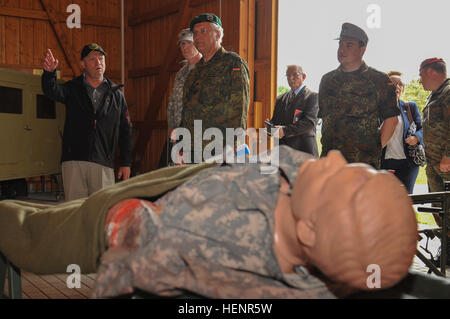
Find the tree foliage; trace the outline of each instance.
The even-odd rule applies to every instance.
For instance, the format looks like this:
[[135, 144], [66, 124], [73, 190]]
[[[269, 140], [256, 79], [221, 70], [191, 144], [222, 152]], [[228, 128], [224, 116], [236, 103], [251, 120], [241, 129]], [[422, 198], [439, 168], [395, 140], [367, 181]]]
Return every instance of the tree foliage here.
[[283, 86], [278, 86], [277, 92], [277, 96], [278, 96], [285, 93], [290, 91], [290, 88]]
[[419, 81], [419, 80], [416, 79], [405, 85], [405, 88], [403, 93], [401, 97], [402, 100], [407, 101], [412, 101], [416, 103], [418, 105], [420, 112], [422, 112], [426, 104], [427, 99], [430, 93], [429, 91], [425, 91]]
[[[426, 101], [430, 93], [429, 91], [425, 91], [417, 78], [406, 84], [404, 91], [401, 97], [402, 100], [407, 101], [411, 101], [415, 102], [418, 106], [420, 111], [422, 112], [426, 104]], [[290, 88], [283, 86], [278, 86], [277, 91], [277, 96], [290, 91]]]

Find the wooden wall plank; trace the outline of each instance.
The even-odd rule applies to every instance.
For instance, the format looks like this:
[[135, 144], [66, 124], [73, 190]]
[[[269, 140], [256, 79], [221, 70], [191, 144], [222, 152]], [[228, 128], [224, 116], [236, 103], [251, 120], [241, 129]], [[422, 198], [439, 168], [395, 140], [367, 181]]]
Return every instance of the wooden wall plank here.
[[5, 63], [6, 61], [6, 55], [5, 57], [6, 51], [6, 38], [4, 35], [6, 34], [5, 25], [5, 17], [1, 16], [0, 17], [0, 34], [2, 35], [0, 38], [0, 63]]
[[[178, 31], [187, 25], [192, 15], [192, 11], [189, 5], [190, 0], [184, 0], [184, 4], [175, 24], [168, 30], [166, 38], [169, 38], [168, 43], [163, 52], [166, 52], [162, 65], [162, 69], [154, 88], [151, 92], [149, 107], [147, 108], [144, 120], [145, 123], [149, 123], [156, 117], [157, 117], [161, 107], [161, 103], [165, 94], [169, 79], [169, 67], [176, 58], [179, 53], [176, 42]], [[152, 130], [150, 129], [140, 131], [133, 152], [133, 167], [134, 173], [141, 172], [142, 156], [148, 146], [152, 136]], [[157, 147], [153, 148], [157, 153], [153, 160], [155, 165], [162, 148], [154, 149]], [[158, 60], [162, 60], [161, 56]], [[157, 62], [158, 58], [155, 59]]]
[[29, 19], [20, 19], [20, 43], [19, 47], [20, 51], [20, 64], [26, 65], [30, 65], [34, 63], [34, 43], [33, 38], [29, 36], [33, 33], [33, 21]]
[[16, 8], [19, 6], [19, 2], [16, 0], [4, 0], [4, 5], [5, 7]]
[[15, 18], [5, 17], [5, 49], [6, 47], [5, 56], [5, 63], [14, 64], [20, 64], [20, 49], [19, 45], [20, 41], [20, 27], [19, 20]]
[[[120, 61], [121, 57], [120, 42], [120, 0], [77, 0], [76, 2], [81, 8], [81, 15], [82, 29], [69, 29], [66, 25], [66, 19], [70, 13], [65, 12], [67, 7], [74, 0], [49, 0], [54, 9], [53, 15], [56, 28], [60, 30], [65, 42], [69, 48], [64, 50], [59, 39], [50, 27], [50, 20], [40, 0], [0, 0], [0, 64], [4, 67], [31, 73], [37, 68], [41, 68], [41, 62], [47, 48], [51, 48], [60, 61], [59, 69], [62, 71], [63, 79], [68, 80], [82, 72], [79, 68], [79, 60], [81, 48], [89, 42], [101, 42], [106, 51], [111, 54], [108, 58], [107, 75], [115, 81], [120, 81], [121, 67]], [[66, 54], [72, 55], [71, 62]]]
[[[249, 112], [249, 119], [253, 119], [253, 100], [259, 101], [262, 108], [270, 110], [271, 69], [273, 64], [271, 48], [266, 45], [274, 41], [271, 37], [273, 28], [271, 13], [273, 0], [189, 0], [190, 15], [181, 24], [179, 19], [183, 6], [184, 0], [125, 0], [125, 92], [131, 116], [133, 121], [152, 124], [155, 132], [142, 134], [135, 129], [135, 144], [143, 143], [142, 139], [149, 143], [145, 146], [141, 146], [144, 159], [142, 163], [146, 170], [154, 169], [159, 157], [159, 151], [164, 143], [166, 131], [162, 124], [166, 119], [166, 107], [175, 74], [181, 66], [182, 57], [176, 44], [176, 34], [187, 25], [192, 17], [204, 12], [213, 12], [222, 18], [225, 33], [223, 45], [227, 50], [238, 52], [248, 63], [251, 70], [251, 77], [256, 76], [251, 82], [251, 104]], [[61, 29], [60, 33], [66, 38], [63, 46], [51, 28], [49, 19], [40, 0], [0, 0], [0, 32], [6, 36], [0, 38], [0, 66], [32, 72], [34, 68], [39, 68], [46, 48], [50, 47], [60, 61], [63, 79], [68, 80], [80, 73], [73, 65], [79, 65], [81, 47], [90, 42], [97, 42], [104, 47], [108, 54], [106, 75], [118, 83], [121, 79], [120, 0], [76, 0], [82, 11], [82, 29], [69, 29], [64, 25], [68, 14], [65, 9], [74, 0], [52, 0], [54, 11], [53, 23]], [[260, 12], [257, 23], [253, 13], [256, 6]], [[143, 129], [149, 125], [137, 125]], [[146, 118], [152, 120], [146, 123]], [[253, 124], [250, 120], [248, 126]]]
[[[250, 7], [250, 0], [190, 0], [189, 5], [191, 13], [184, 23], [180, 24], [178, 16], [182, 13], [181, 5], [176, 6], [177, 1], [161, 3], [155, 0], [148, 1], [140, 0], [133, 0], [129, 7], [127, 28], [131, 34], [131, 46], [138, 46], [140, 50], [133, 50], [132, 59], [127, 69], [128, 89], [133, 88], [133, 95], [127, 95], [130, 107], [130, 113], [136, 116], [135, 120], [143, 123], [137, 138], [136, 153], [143, 154], [141, 172], [154, 169], [159, 160], [159, 153], [166, 139], [166, 130], [153, 122], [149, 122], [145, 120], [151, 113], [151, 118], [160, 121], [166, 121], [166, 107], [175, 74], [181, 66], [179, 63], [182, 59], [179, 49], [171, 43], [172, 35], [177, 33], [183, 28], [187, 27], [191, 19], [196, 15], [206, 12], [212, 12], [220, 17], [224, 26], [224, 33], [223, 46], [228, 50], [236, 52], [247, 59], [252, 52], [247, 47], [252, 44], [249, 39], [252, 34], [249, 30], [247, 25]], [[162, 87], [164, 92], [155, 100], [154, 91], [164, 76], [169, 82]], [[168, 60], [167, 54], [176, 54], [175, 59], [165, 72], [163, 66]], [[148, 144], [145, 148], [139, 144], [142, 140], [146, 140]], [[247, 35], [241, 40], [239, 35], [243, 32]], [[178, 25], [178, 30], [172, 32], [174, 25]], [[150, 132], [142, 132], [142, 128], [150, 130]]]
[[[31, 19], [48, 20], [47, 14], [44, 11], [35, 9], [26, 9], [14, 8], [0, 7], [0, 15], [6, 16], [17, 17], [25, 17]], [[91, 16], [82, 14], [82, 24], [86, 25], [101, 26], [110, 27], [120, 29], [120, 21], [119, 17], [113, 17]], [[67, 6], [60, 5], [64, 10], [61, 12], [55, 12], [56, 21], [60, 23], [65, 23], [67, 19], [68, 14], [66, 11]], [[72, 2], [71, 0], [69, 4]]]
[[33, 29], [34, 51], [34, 57], [33, 64], [36, 65], [41, 65], [43, 59], [46, 52], [47, 36], [46, 29], [47, 22], [38, 20], [34, 20], [33, 23]]
[[19, 7], [23, 9], [32, 9], [33, 5], [33, 0], [20, 0], [19, 3]]
[[56, 35], [57, 39], [68, 62], [68, 63], [74, 74], [80, 74], [81, 72], [80, 66], [78, 62], [79, 61], [76, 57], [72, 46], [70, 42], [70, 38], [68, 37], [67, 32], [61, 25], [58, 21], [55, 14], [56, 10], [54, 6], [50, 0], [40, 0], [42, 5], [44, 9], [47, 13], [49, 18], [52, 29]]

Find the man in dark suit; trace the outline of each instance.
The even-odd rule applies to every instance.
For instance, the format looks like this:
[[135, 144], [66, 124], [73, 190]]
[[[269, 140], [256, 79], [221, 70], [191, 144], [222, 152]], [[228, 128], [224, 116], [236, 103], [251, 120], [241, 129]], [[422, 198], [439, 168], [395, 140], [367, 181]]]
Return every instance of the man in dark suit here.
[[301, 66], [295, 65], [288, 65], [286, 73], [288, 83], [292, 90], [279, 96], [278, 97], [271, 122], [274, 126], [279, 128], [279, 145], [287, 145], [297, 150], [309, 153], [317, 157], [318, 153], [316, 138], [316, 129], [318, 110], [318, 94], [306, 87], [303, 83], [306, 77]]

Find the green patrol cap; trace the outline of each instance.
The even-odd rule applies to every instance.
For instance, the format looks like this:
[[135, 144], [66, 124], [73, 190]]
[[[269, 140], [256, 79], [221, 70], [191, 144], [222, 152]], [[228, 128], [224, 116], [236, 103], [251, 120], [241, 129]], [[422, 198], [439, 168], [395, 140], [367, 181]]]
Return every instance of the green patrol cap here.
[[340, 37], [334, 40], [338, 40], [351, 39], [358, 40], [364, 43], [365, 47], [367, 45], [368, 41], [368, 37], [364, 30], [363, 30], [359, 27], [353, 24], [349, 23], [343, 23], [340, 35]]
[[101, 46], [96, 43], [91, 43], [84, 46], [81, 52], [81, 60], [82, 60], [92, 52], [95, 51], [97, 51], [101, 53], [105, 56], [107, 55], [106, 53]]
[[194, 17], [190, 23], [190, 28], [192, 32], [195, 24], [203, 22], [207, 22], [214, 23], [222, 27], [222, 23], [221, 21], [215, 14], [211, 13], [204, 13], [200, 15], [195, 17]]

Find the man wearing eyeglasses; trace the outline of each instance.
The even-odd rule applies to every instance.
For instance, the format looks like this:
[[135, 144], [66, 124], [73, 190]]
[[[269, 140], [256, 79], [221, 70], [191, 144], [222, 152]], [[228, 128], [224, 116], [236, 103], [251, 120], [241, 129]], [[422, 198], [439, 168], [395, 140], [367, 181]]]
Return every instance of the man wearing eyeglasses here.
[[396, 87], [387, 75], [368, 66], [363, 60], [363, 56], [366, 50], [368, 39], [367, 34], [359, 27], [350, 23], [344, 23], [340, 34], [337, 55], [340, 65], [337, 69], [323, 75], [319, 89], [319, 117], [323, 119], [322, 130], [322, 151], [321, 156], [325, 156], [332, 149], [340, 150], [348, 162], [360, 162], [367, 163], [378, 169], [380, 167], [381, 151], [392, 136], [398, 121], [397, 117], [400, 113], [397, 103], [396, 92]]
[[131, 155], [132, 142], [131, 138], [132, 128], [127, 106], [124, 95], [119, 89], [124, 85], [118, 85], [114, 83], [104, 75], [106, 67], [105, 57], [106, 53], [100, 45], [92, 43], [83, 47], [81, 54], [81, 65], [83, 69], [83, 74], [63, 84], [57, 82], [56, 71], [59, 61], [53, 55], [49, 48], [43, 61], [42, 90], [51, 99], [66, 104], [66, 115], [62, 145], [62, 174], [65, 197], [66, 201], [87, 197], [99, 190], [115, 183], [114, 162], [117, 146], [120, 148], [120, 167], [116, 178], [125, 180], [130, 177]]
[[294, 65], [287, 66], [286, 76], [291, 90], [277, 97], [275, 108], [271, 122], [275, 127], [279, 128], [278, 135], [280, 145], [286, 145], [300, 151], [306, 152], [318, 157], [318, 149], [316, 139], [316, 129], [318, 109], [318, 94], [305, 86], [304, 82], [306, 75], [301, 66]]
[[[195, 120], [202, 120], [201, 136], [194, 136], [203, 142], [203, 149], [209, 142], [203, 141], [203, 134], [208, 128], [219, 128], [225, 140], [227, 128], [241, 128], [245, 131], [249, 104], [249, 70], [246, 61], [237, 54], [226, 50], [222, 46], [223, 30], [221, 20], [215, 15], [211, 13], [204, 13], [191, 20], [190, 28], [193, 33], [194, 44], [203, 57], [189, 74], [185, 82], [183, 100], [183, 109], [181, 127], [188, 129], [193, 136]], [[194, 144], [191, 139], [192, 150], [197, 154], [190, 158], [191, 162], [201, 162], [203, 154], [202, 150], [194, 150]]]

